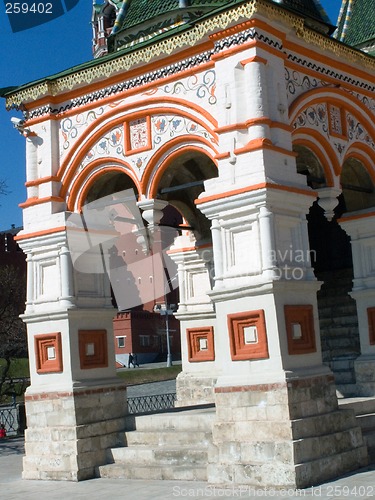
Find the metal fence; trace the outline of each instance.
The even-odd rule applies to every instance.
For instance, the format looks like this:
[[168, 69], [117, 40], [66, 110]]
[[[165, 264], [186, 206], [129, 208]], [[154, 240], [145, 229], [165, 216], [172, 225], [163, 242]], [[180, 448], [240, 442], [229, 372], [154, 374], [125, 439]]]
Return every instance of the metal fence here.
[[4, 405], [0, 406], [0, 424], [4, 424], [6, 430], [7, 436], [11, 436], [18, 435], [23, 433], [26, 427], [26, 421], [24, 404], [14, 404], [12, 405]]
[[[176, 400], [176, 393], [168, 393], [166, 394], [152, 395], [128, 398], [128, 414], [136, 414], [147, 413], [160, 410], [171, 409], [173, 408]], [[24, 404], [14, 404], [12, 405], [4, 405], [0, 406], [0, 424], [4, 424], [6, 430], [7, 436], [22, 435], [26, 427], [26, 417]]]
[[169, 393], [165, 394], [135, 397], [128, 397], [128, 413], [133, 414], [146, 413], [154, 411], [174, 408], [174, 404], [176, 400], [176, 393]]

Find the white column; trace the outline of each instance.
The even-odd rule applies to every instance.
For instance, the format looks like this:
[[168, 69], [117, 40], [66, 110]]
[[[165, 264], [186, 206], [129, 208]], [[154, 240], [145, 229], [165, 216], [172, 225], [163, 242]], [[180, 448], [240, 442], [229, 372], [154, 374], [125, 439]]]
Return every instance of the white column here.
[[60, 256], [61, 278], [61, 292], [60, 303], [66, 307], [70, 307], [74, 306], [74, 290], [73, 271], [72, 262], [69, 249], [65, 244], [60, 250]]
[[[37, 141], [37, 137], [32, 135], [27, 137], [26, 142], [26, 177], [27, 183], [35, 181], [38, 179], [38, 156], [37, 152], [38, 148]], [[27, 192], [28, 198], [38, 197], [38, 186], [30, 185], [32, 186], [27, 187]]]
[[353, 288], [350, 294], [356, 301], [357, 309], [361, 354], [356, 360], [354, 364], [356, 376], [357, 396], [375, 396], [375, 344], [371, 324], [375, 315], [375, 214], [372, 208], [355, 213], [348, 213], [338, 222], [351, 238], [354, 277], [353, 282]]
[[275, 257], [275, 243], [274, 224], [272, 212], [265, 206], [260, 208], [259, 214], [260, 236], [262, 243], [262, 269], [264, 278], [269, 279], [275, 279], [276, 277], [275, 271], [277, 264]]
[[26, 308], [26, 313], [32, 312], [33, 308], [34, 294], [34, 265], [32, 255], [31, 253], [27, 253], [27, 285]]

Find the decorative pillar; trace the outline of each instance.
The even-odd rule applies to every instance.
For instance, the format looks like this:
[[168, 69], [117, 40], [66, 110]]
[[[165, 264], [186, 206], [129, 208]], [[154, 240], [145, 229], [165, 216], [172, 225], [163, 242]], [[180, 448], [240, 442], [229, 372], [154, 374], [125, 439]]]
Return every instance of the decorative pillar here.
[[95, 477], [95, 467], [106, 463], [106, 449], [122, 443], [122, 432], [125, 428], [126, 404], [126, 387], [116, 376], [112, 322], [115, 312], [108, 300], [108, 280], [107, 275], [80, 271], [72, 266], [66, 228], [58, 230], [45, 230], [34, 234], [23, 231], [18, 236], [18, 243], [28, 255], [29, 274], [27, 308], [22, 318], [27, 325], [31, 386], [27, 389], [25, 396], [27, 427], [25, 434], [25, 455], [23, 465], [23, 479], [82, 480]]
[[354, 277], [352, 291], [350, 295], [355, 299], [357, 308], [361, 355], [355, 360], [354, 365], [356, 380], [356, 392], [358, 396], [375, 396], [375, 214], [373, 208], [353, 213], [349, 213], [339, 220], [339, 224], [351, 238]]
[[324, 210], [324, 214], [328, 221], [332, 220], [334, 216], [334, 210], [337, 206], [339, 202], [338, 197], [342, 192], [342, 190], [338, 188], [332, 187], [325, 187], [327, 188], [322, 188], [318, 190], [318, 205]]
[[214, 343], [216, 320], [214, 306], [209, 296], [211, 288], [212, 266], [213, 257], [211, 244], [198, 245], [192, 232], [186, 231], [183, 235], [176, 238], [168, 254], [177, 266], [179, 282], [179, 307], [174, 316], [180, 321], [181, 339], [182, 371], [178, 376], [176, 381], [177, 399], [176, 406], [185, 406], [210, 403], [214, 403], [214, 387], [217, 377], [217, 372], [215, 362], [215, 341]]
[[26, 139], [26, 179], [27, 195], [28, 199], [38, 198], [38, 186], [33, 182], [38, 179], [38, 142], [40, 139], [35, 135], [29, 135]]
[[215, 232], [220, 227], [223, 269], [209, 295], [216, 309], [215, 336], [215, 368], [218, 376], [215, 388], [216, 421], [213, 428], [213, 444], [209, 454], [208, 479], [210, 483], [249, 484], [256, 486], [305, 487], [365, 464], [367, 460], [367, 450], [353, 412], [339, 413], [333, 374], [322, 364], [316, 294], [320, 286], [312, 272], [307, 234], [306, 214], [315, 197], [309, 188], [292, 188], [271, 184], [265, 187], [250, 187], [211, 195], [207, 191], [198, 198], [198, 207], [207, 217], [215, 221]]

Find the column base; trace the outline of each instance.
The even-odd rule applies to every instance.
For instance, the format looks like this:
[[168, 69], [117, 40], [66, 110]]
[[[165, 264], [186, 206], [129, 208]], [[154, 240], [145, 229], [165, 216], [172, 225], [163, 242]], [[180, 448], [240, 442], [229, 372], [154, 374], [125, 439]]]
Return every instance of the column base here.
[[175, 406], [178, 407], [192, 406], [206, 404], [214, 404], [215, 400], [214, 387], [216, 383], [217, 377], [211, 377], [200, 374], [195, 375], [195, 374], [181, 372], [177, 377], [176, 382], [176, 388], [177, 398]]
[[106, 463], [106, 450], [112, 447], [122, 445], [124, 439], [121, 435], [125, 429], [125, 419], [127, 411], [126, 388], [123, 383], [74, 388], [70, 391], [64, 392], [26, 393], [25, 399], [28, 427], [25, 433], [25, 456], [23, 462], [23, 479], [56, 480], [79, 481], [94, 478], [96, 474], [96, 467]]
[[370, 397], [375, 396], [375, 355], [362, 355], [355, 360], [354, 365], [355, 374], [356, 380], [356, 396]]
[[290, 379], [283, 382], [233, 387], [228, 386], [215, 388], [216, 413], [217, 418], [213, 428], [213, 445], [209, 451], [208, 481], [217, 484], [251, 485], [258, 487], [278, 487], [305, 488], [367, 465], [367, 449], [363, 442], [361, 430], [356, 424], [354, 410], [338, 410], [333, 375], [324, 375], [311, 377]]

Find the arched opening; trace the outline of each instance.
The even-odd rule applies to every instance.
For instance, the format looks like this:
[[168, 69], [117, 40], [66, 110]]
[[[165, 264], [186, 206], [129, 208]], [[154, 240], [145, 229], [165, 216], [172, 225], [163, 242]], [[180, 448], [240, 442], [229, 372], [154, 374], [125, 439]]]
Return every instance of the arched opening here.
[[370, 208], [375, 206], [375, 194], [374, 185], [370, 176], [362, 162], [354, 157], [349, 157], [344, 163], [341, 175], [341, 183], [345, 207], [345, 212], [350, 212]]
[[320, 163], [320, 162], [316, 156], [311, 150], [304, 146], [300, 145], [294, 145], [293, 150], [297, 155], [296, 161], [297, 165], [297, 172], [300, 174], [305, 175], [307, 179], [307, 183], [310, 187], [314, 189], [318, 189], [326, 186], [326, 180], [323, 168]]
[[103, 172], [103, 174], [97, 177], [95, 181], [90, 188], [85, 198], [85, 204], [92, 202], [104, 197], [124, 190], [133, 189], [137, 195], [137, 189], [134, 182], [129, 176], [124, 173], [116, 171], [116, 172], [111, 171], [109, 172]]
[[194, 151], [186, 151], [181, 153], [175, 161], [171, 163], [165, 171], [159, 183], [157, 193], [157, 197], [166, 201], [177, 209], [193, 232], [197, 242], [211, 242], [210, 221], [197, 209], [194, 202], [204, 189], [203, 181], [218, 176], [217, 168], [213, 161], [207, 156], [202, 153]]
[[[322, 286], [317, 295], [323, 362], [329, 366], [334, 373], [338, 390], [344, 395], [350, 395], [352, 390], [351, 385], [355, 383], [354, 366], [354, 361], [360, 352], [357, 312], [356, 304], [349, 294], [352, 288], [353, 268], [350, 239], [346, 233], [340, 226], [337, 221], [346, 210], [344, 195], [338, 196], [338, 204], [334, 210], [334, 218], [329, 222], [317, 201], [313, 204], [307, 216], [309, 239], [313, 266], [315, 274], [318, 280], [323, 282]], [[321, 189], [327, 186], [324, 169], [316, 155], [306, 147], [298, 145], [293, 148], [297, 155], [297, 171], [306, 176], [308, 185], [314, 189]]]

